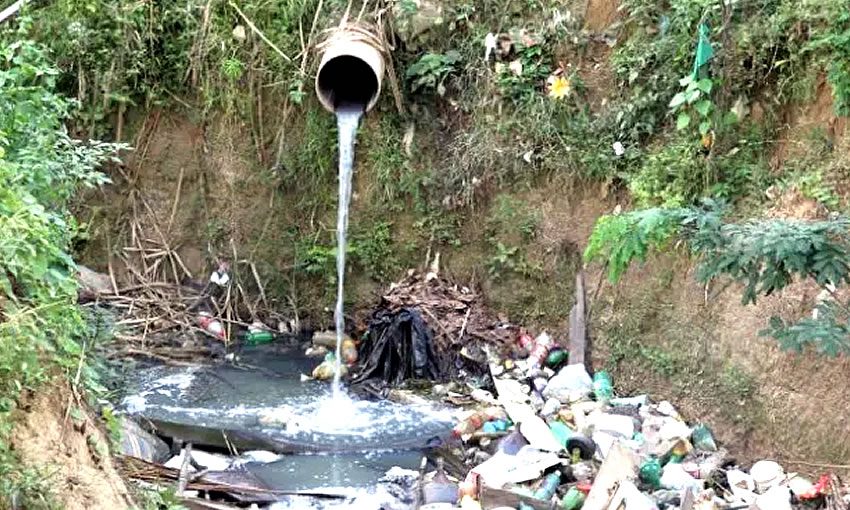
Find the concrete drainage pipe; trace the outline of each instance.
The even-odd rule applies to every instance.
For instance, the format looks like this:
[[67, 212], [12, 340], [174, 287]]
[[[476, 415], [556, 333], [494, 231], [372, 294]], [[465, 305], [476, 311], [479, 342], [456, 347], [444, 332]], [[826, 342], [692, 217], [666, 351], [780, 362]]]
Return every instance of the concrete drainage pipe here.
[[318, 99], [325, 108], [333, 113], [341, 105], [363, 105], [365, 111], [371, 110], [377, 103], [381, 90], [385, 66], [385, 52], [382, 42], [371, 30], [360, 25], [344, 25], [329, 31], [329, 35], [325, 41], [317, 47], [322, 55], [316, 78], [315, 86]]

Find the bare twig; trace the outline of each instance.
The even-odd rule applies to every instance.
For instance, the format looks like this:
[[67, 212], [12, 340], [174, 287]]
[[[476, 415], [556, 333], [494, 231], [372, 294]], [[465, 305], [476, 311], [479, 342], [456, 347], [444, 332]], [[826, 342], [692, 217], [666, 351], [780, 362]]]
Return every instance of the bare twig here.
[[180, 199], [184, 174], [184, 167], [181, 166], [179, 173], [177, 185], [175, 193], [174, 201], [172, 207], [171, 213], [166, 231], [171, 233], [173, 225], [174, 219], [176, 215]]

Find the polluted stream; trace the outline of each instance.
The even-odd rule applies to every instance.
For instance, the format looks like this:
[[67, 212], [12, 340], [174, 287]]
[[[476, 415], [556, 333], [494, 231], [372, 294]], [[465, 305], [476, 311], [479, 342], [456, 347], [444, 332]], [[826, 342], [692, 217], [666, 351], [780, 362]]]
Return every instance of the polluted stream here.
[[[218, 451], [219, 458], [200, 453], [220, 471], [249, 474], [252, 482], [272, 490], [301, 493], [282, 496], [270, 508], [410, 508], [413, 502], [410, 486], [426, 450], [441, 445], [457, 418], [457, 411], [428, 405], [401, 404], [386, 400], [370, 401], [350, 397], [341, 382], [342, 345], [344, 336], [344, 297], [345, 251], [356, 133], [365, 108], [361, 103], [337, 107], [339, 142], [339, 200], [337, 230], [337, 299], [334, 311], [336, 344], [332, 385], [306, 377], [319, 360], [306, 356], [299, 347], [264, 346], [244, 347], [239, 355], [240, 363], [249, 369], [226, 365], [190, 367], [153, 366], [136, 372], [126, 384], [127, 393], [120, 408], [176, 444], [192, 443], [197, 451]], [[183, 458], [178, 456], [165, 466], [179, 468]], [[326, 500], [325, 495], [342, 496]]]
[[[347, 396], [343, 390], [336, 397], [327, 383], [313, 380], [301, 380], [301, 374], [311, 371], [317, 360], [306, 356], [297, 348], [283, 349], [260, 346], [243, 351], [242, 360], [255, 368], [249, 370], [226, 366], [186, 367], [155, 366], [138, 372], [129, 385], [130, 393], [123, 400], [121, 408], [129, 414], [154, 425], [161, 435], [194, 443], [195, 449], [226, 452], [227, 441], [253, 452], [229, 462], [228, 470], [246, 471], [270, 489], [344, 495], [347, 499], [327, 501], [307, 498], [292, 508], [325, 508], [343, 504], [366, 508], [364, 501], [392, 500], [378, 482], [391, 468], [417, 470], [425, 448], [441, 443], [457, 417], [453, 410], [383, 401], [356, 400]], [[282, 503], [273, 508], [289, 508]]]

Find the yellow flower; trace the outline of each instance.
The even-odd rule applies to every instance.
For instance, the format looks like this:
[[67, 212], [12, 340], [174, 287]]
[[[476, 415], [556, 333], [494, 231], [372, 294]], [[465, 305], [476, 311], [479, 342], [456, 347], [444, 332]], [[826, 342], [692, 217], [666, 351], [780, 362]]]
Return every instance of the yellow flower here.
[[571, 93], [571, 85], [570, 80], [561, 76], [551, 76], [547, 81], [549, 85], [548, 95], [554, 99], [561, 99], [567, 96]]

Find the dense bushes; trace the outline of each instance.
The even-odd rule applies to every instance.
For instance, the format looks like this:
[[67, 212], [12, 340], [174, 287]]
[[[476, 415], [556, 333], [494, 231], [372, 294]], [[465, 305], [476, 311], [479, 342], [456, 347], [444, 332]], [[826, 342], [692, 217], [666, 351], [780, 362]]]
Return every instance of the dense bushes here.
[[42, 508], [49, 494], [32, 473], [22, 470], [9, 449], [8, 440], [12, 425], [10, 418], [22, 391], [33, 387], [54, 372], [56, 365], [69, 371], [81, 369], [85, 380], [94, 381], [93, 374], [82, 360], [85, 356], [85, 323], [76, 305], [77, 287], [74, 262], [68, 252], [79, 226], [67, 210], [68, 201], [80, 187], [97, 185], [106, 181], [104, 175], [95, 171], [96, 167], [114, 156], [119, 147], [95, 142], [84, 143], [71, 139], [65, 131], [63, 122], [75, 105], [54, 92], [59, 72], [51, 66], [42, 47], [28, 39], [25, 22], [23, 29], [0, 40], [0, 502], [14, 498], [19, 507]]

